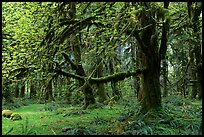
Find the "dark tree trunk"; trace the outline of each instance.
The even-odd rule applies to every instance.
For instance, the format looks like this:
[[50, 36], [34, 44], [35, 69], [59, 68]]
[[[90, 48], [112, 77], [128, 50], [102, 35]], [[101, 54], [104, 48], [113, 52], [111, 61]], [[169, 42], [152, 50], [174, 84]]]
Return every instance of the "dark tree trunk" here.
[[[167, 46], [165, 41], [167, 40], [166, 35], [166, 31], [162, 31], [162, 39], [160, 48], [159, 49], [158, 40], [158, 34], [155, 20], [152, 18], [156, 18], [153, 10], [151, 10], [151, 3], [141, 3], [144, 8], [144, 10], [141, 14], [140, 16], [140, 20], [141, 28], [146, 28], [141, 32], [141, 36], [138, 35], [138, 31], [135, 31], [135, 36], [139, 43], [144, 54], [145, 54], [146, 70], [143, 74], [144, 78], [144, 80], [142, 83], [142, 93], [141, 108], [141, 112], [144, 113], [152, 109], [160, 109], [161, 107], [161, 92], [159, 79], [160, 77], [160, 66], [161, 60], [164, 56], [165, 55]], [[164, 2], [164, 8], [168, 8], [169, 3]], [[167, 27], [168, 29], [168, 25], [164, 24], [163, 25]]]
[[[81, 53], [80, 48], [78, 42], [79, 41], [78, 37], [77, 37], [73, 35], [72, 37], [72, 41], [71, 43], [73, 48], [74, 56], [76, 63], [76, 64], [71, 61], [71, 60], [67, 58], [67, 60], [71, 63], [72, 67], [72, 69], [76, 70], [77, 75], [82, 76], [86, 76], [85, 72], [81, 63]], [[84, 80], [79, 80], [79, 85], [84, 88], [82, 88], [85, 98], [85, 103], [84, 108], [85, 108], [91, 104], [95, 104], [95, 99], [94, 97], [92, 88], [89, 83], [85, 83], [87, 82], [83, 79]]]
[[[164, 16], [162, 19], [163, 23], [162, 32], [162, 38], [159, 51], [159, 62], [163, 61], [163, 83], [164, 81], [163, 86], [164, 86], [163, 89], [163, 95], [164, 97], [168, 96], [167, 84], [168, 74], [168, 65], [167, 61], [168, 59], [166, 55], [167, 47], [168, 36], [169, 28], [170, 20], [167, 16], [166, 19], [166, 21], [163, 20], [165, 20]], [[168, 9], [169, 3], [170, 2], [164, 2], [164, 8], [167, 9]]]
[[[82, 66], [81, 61], [81, 54], [79, 41], [80, 39], [80, 34], [78, 38], [75, 33], [71, 34], [69, 38], [70, 44], [73, 50], [75, 63], [70, 60], [68, 55], [66, 55], [66, 53], [63, 54], [66, 60], [66, 61], [70, 63], [73, 70], [75, 70], [77, 75], [86, 77], [85, 72]], [[95, 100], [91, 86], [83, 79], [82, 80], [78, 80], [80, 87], [82, 87], [83, 92], [85, 97], [85, 103], [84, 107], [86, 108], [88, 105], [96, 103], [95, 102]], [[76, 15], [76, 3], [72, 2], [73, 3], [69, 3], [69, 9], [70, 7], [68, 14], [68, 18], [74, 18]], [[67, 15], [67, 13], [62, 13], [65, 15]]]
[[52, 101], [54, 100], [52, 90], [52, 82], [51, 80], [47, 86], [46, 90], [45, 91], [45, 100]]
[[[56, 81], [57, 85], [56, 86], [57, 89], [56, 89], [58, 93], [58, 96], [62, 96], [62, 93], [64, 85], [65, 85], [64, 81], [65, 77], [64, 79], [63, 76], [62, 77], [58, 77], [58, 79]], [[68, 79], [69, 79], [69, 78], [68, 77]]]
[[19, 97], [24, 97], [25, 95], [25, 85], [24, 82], [20, 90], [20, 94]]
[[16, 84], [14, 93], [14, 97], [18, 98], [19, 96], [19, 88], [18, 84]]
[[30, 86], [30, 99], [35, 99], [37, 95], [36, 89], [33, 83], [31, 83]]
[[199, 65], [202, 65], [202, 61], [201, 48], [201, 36], [200, 38], [201, 33], [199, 29], [200, 24], [199, 19], [200, 13], [201, 15], [202, 7], [202, 3], [197, 2], [196, 1], [195, 6], [193, 17], [192, 19], [193, 25], [194, 36], [196, 40], [194, 46], [195, 44], [195, 51], [194, 49], [195, 54], [196, 64], [196, 71], [197, 75], [196, 79], [197, 83], [196, 82], [197, 86], [197, 90], [198, 98], [201, 99], [202, 97], [202, 83], [200, 83], [200, 80], [202, 76], [202, 71], [199, 70]]
[[168, 96], [167, 84], [168, 74], [168, 66], [167, 59], [166, 57], [163, 61], [163, 68], [162, 66], [163, 74], [163, 96], [166, 97]]
[[[192, 93], [192, 98], [196, 98], [197, 94], [198, 96], [198, 98], [201, 99], [202, 97], [202, 85], [200, 82], [200, 80], [202, 76], [198, 66], [201, 64], [202, 64], [201, 45], [201, 34], [199, 26], [200, 26], [199, 16], [200, 16], [202, 9], [202, 3], [200, 2], [196, 2], [194, 3], [188, 3], [188, 11], [189, 17], [192, 22], [193, 36], [195, 39], [196, 40], [192, 41], [193, 47], [190, 51], [190, 65], [191, 73]], [[195, 57], [195, 61], [194, 63], [194, 59]]]
[[2, 89], [3, 90], [2, 93], [2, 100], [4, 98], [6, 103], [14, 103], [11, 92], [10, 93], [8, 83], [3, 83], [4, 88], [3, 86]]
[[161, 95], [159, 79], [160, 75], [159, 70], [160, 70], [159, 65], [155, 65], [159, 63], [155, 60], [155, 56], [154, 58], [150, 57], [152, 58], [149, 57], [147, 62], [148, 67], [147, 71], [146, 71], [143, 73], [144, 77], [144, 82], [142, 88], [143, 86], [142, 97], [143, 97], [141, 101], [142, 101], [142, 105], [141, 112], [144, 113], [150, 110], [150, 109], [154, 109], [161, 108]]

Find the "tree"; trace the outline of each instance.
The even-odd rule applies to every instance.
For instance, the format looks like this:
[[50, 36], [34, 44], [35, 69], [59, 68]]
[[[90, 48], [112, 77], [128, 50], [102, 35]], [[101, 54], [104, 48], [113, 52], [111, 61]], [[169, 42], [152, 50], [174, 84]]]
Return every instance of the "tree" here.
[[[192, 44], [193, 44], [193, 49], [190, 50], [190, 59], [192, 74], [192, 79], [193, 87], [192, 94], [192, 98], [196, 98], [197, 93], [199, 97], [199, 99], [201, 99], [202, 95], [202, 87], [200, 82], [199, 82], [201, 78], [200, 75], [201, 74], [199, 70], [199, 65], [203, 65], [201, 63], [201, 47], [200, 40], [201, 42], [200, 33], [200, 28], [199, 30], [200, 24], [199, 17], [201, 13], [202, 5], [202, 3], [197, 2], [193, 3], [189, 2], [188, 5], [188, 13], [190, 20], [190, 24], [192, 24], [190, 28], [193, 31], [191, 37], [194, 39], [190, 39]], [[194, 61], [195, 58], [195, 63]]]
[[[165, 39], [162, 40], [159, 48], [158, 41], [158, 35], [157, 22], [155, 21], [159, 21], [160, 17], [158, 13], [153, 7], [153, 3], [137, 3], [133, 6], [136, 6], [136, 9], [141, 7], [141, 12], [136, 15], [135, 18], [138, 18], [141, 27], [140, 29], [141, 33], [139, 36], [139, 31], [138, 30], [134, 30], [133, 34], [137, 40], [140, 45], [142, 50], [145, 55], [146, 69], [143, 74], [144, 78], [144, 79], [143, 83], [141, 83], [143, 88], [142, 95], [142, 104], [141, 113], [145, 113], [151, 109], [156, 109], [161, 108], [161, 95], [159, 79], [160, 75], [160, 65], [162, 57], [165, 55], [167, 47], [165, 42], [163, 41], [167, 39], [165, 35], [166, 31], [163, 31], [162, 34]], [[168, 20], [168, 15], [163, 13], [162, 17], [166, 17], [166, 23]], [[169, 3], [164, 2], [164, 8], [168, 8]], [[165, 27], [165, 23], [163, 24], [164, 26], [162, 27]]]
[[[166, 96], [171, 93], [167, 87], [170, 87], [171, 81], [176, 81], [177, 87], [184, 96], [188, 95], [188, 80], [202, 81], [200, 76], [202, 65], [201, 53], [200, 40], [200, 21], [199, 17], [201, 10], [199, 3], [189, 3], [186, 7], [185, 3], [169, 2], [158, 3], [146, 2], [101, 2], [97, 3], [91, 2], [86, 3], [80, 2], [44, 2], [30, 3], [20, 2], [16, 4], [10, 3], [3, 3], [3, 22], [2, 35], [3, 39], [2, 48], [2, 77], [8, 82], [10, 86], [15, 83], [30, 83], [22, 85], [22, 89], [30, 88], [30, 97], [35, 96], [39, 99], [53, 100], [63, 94], [67, 99], [79, 93], [78, 91], [82, 91], [84, 98], [84, 108], [96, 103], [95, 95], [99, 95], [99, 101], [103, 102], [108, 99], [105, 83], [109, 82], [112, 88], [112, 96], [117, 96], [119, 100], [125, 93], [119, 87], [118, 83], [126, 78], [133, 77], [135, 93], [141, 101], [141, 112], [144, 113], [152, 109], [160, 109], [162, 105], [161, 102], [161, 95], [160, 78], [164, 83], [164, 90], [163, 95]], [[188, 73], [188, 68], [195, 68], [195, 72], [192, 71], [192, 76]], [[63, 87], [63, 93], [54, 89], [57, 87]], [[194, 45], [192, 50], [184, 45]], [[198, 84], [195, 84], [195, 89], [199, 89]], [[185, 20], [188, 16], [189, 14], [189, 20]], [[23, 87], [24, 85], [29, 85], [29, 87]], [[15, 87], [21, 87], [19, 84]], [[58, 85], [62, 84], [65, 86]]]

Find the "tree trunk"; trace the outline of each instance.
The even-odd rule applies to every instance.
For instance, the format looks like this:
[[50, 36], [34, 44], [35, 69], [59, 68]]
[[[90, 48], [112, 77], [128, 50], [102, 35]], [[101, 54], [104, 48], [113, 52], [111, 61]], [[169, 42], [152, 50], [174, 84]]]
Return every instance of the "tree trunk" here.
[[[9, 91], [9, 86], [7, 82], [3, 83], [3, 87], [2, 87], [2, 99], [4, 98], [6, 103], [14, 103], [11, 92]], [[3, 81], [4, 82], [4, 81]]]
[[52, 90], [52, 81], [50, 81], [45, 91], [45, 100], [52, 101], [54, 100]]
[[[192, 24], [193, 34], [191, 37], [195, 38], [194, 39], [192, 42], [193, 46], [190, 51], [190, 70], [192, 75], [191, 75], [192, 93], [191, 97], [195, 99], [198, 94], [198, 98], [201, 99], [202, 97], [202, 85], [200, 82], [202, 75], [202, 71], [200, 71], [198, 66], [201, 65], [202, 65], [202, 61], [201, 46], [202, 45], [201, 41], [201, 37], [200, 24], [199, 17], [202, 11], [202, 3], [200, 2], [195, 2], [193, 3], [189, 2], [187, 6], [188, 6], [188, 12], [189, 18]], [[195, 58], [195, 62], [194, 60]]]
[[148, 69], [148, 70], [143, 73], [144, 77], [144, 80], [142, 84], [143, 89], [142, 94], [143, 92], [142, 97], [143, 97], [141, 101], [142, 101], [142, 105], [141, 110], [142, 114], [144, 111], [144, 113], [150, 110], [150, 109], [154, 109], [161, 108], [161, 95], [159, 79], [160, 75], [159, 70], [160, 70], [158, 65], [154, 65], [157, 64], [159, 64], [152, 60], [155, 60], [151, 58], [148, 58], [148, 60], [149, 60], [147, 65], [149, 66]]
[[30, 99], [35, 99], [37, 95], [36, 89], [35, 88], [34, 83], [30, 83]]
[[[80, 48], [78, 43], [79, 39], [76, 36], [72, 35], [72, 42], [71, 42], [73, 49], [75, 62], [77, 64], [72, 63], [72, 69], [76, 70], [77, 75], [82, 76], [86, 76], [85, 72], [81, 63], [81, 53]], [[82, 88], [85, 98], [85, 104], [84, 106], [85, 108], [91, 104], [95, 104], [95, 100], [92, 89], [89, 83], [85, 83], [85, 80], [83, 79], [81, 80], [79, 80], [79, 85], [84, 88]], [[71, 62], [70, 59], [69, 61]]]
[[16, 84], [14, 93], [14, 97], [17, 98], [19, 97], [19, 88], [18, 84]]
[[[97, 90], [99, 97], [99, 102], [103, 103], [106, 99], [107, 101], [107, 95], [106, 95], [104, 83], [98, 83], [96, 84], [97, 86]], [[103, 64], [99, 62], [101, 61], [99, 60], [96, 62], [100, 63], [96, 71], [98, 77], [103, 77]]]
[[168, 73], [168, 66], [167, 59], [166, 57], [163, 61], [163, 69], [162, 67], [163, 71], [163, 97], [167, 97], [168, 95], [167, 85]]
[[142, 12], [140, 16], [140, 20], [141, 28], [146, 28], [141, 32], [141, 36], [138, 35], [138, 30], [134, 33], [137, 40], [140, 45], [142, 50], [145, 55], [146, 69], [143, 74], [144, 78], [144, 80], [142, 83], [142, 92], [141, 109], [141, 113], [145, 113], [150, 110], [153, 109], [160, 109], [161, 107], [161, 92], [159, 79], [160, 77], [160, 65], [162, 54], [163, 56], [166, 51], [166, 45], [162, 46], [161, 45], [159, 50], [158, 39], [158, 35], [155, 20], [152, 18], [155, 18], [155, 13], [151, 9], [151, 3], [141, 3], [144, 7], [144, 11]]
[[24, 97], [25, 93], [25, 85], [24, 82], [20, 90], [20, 94], [19, 97], [22, 97], [20, 98]]
[[199, 70], [199, 65], [202, 65], [202, 61], [201, 48], [201, 44], [202, 46], [200, 35], [201, 33], [199, 27], [200, 26], [199, 17], [201, 13], [202, 9], [202, 3], [197, 2], [196, 1], [195, 6], [194, 12], [192, 20], [193, 24], [194, 37], [196, 40], [194, 44], [195, 46], [195, 51], [194, 49], [195, 54], [196, 64], [196, 70], [197, 76], [196, 74], [197, 88], [198, 98], [201, 99], [202, 97], [202, 83], [199, 82], [202, 76], [202, 71]]

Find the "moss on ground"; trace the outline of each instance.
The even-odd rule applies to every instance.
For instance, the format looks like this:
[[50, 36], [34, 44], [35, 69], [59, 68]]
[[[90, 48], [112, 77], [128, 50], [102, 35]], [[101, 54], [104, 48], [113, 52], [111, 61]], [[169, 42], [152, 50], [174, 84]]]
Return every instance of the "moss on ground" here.
[[[59, 105], [55, 105], [57, 107], [50, 110], [46, 108], [51, 104], [31, 104], [27, 106], [20, 107], [12, 112], [17, 113], [22, 116], [22, 120], [18, 121], [13, 121], [7, 118], [2, 117], [2, 134], [17, 135], [87, 135], [91, 134], [98, 135], [115, 135], [119, 134], [130, 135], [178, 135], [196, 135], [198, 130], [201, 119], [201, 113], [202, 105], [199, 101], [194, 100], [190, 102], [174, 98], [174, 100], [168, 101], [163, 100], [163, 110], [160, 112], [150, 112], [146, 116], [138, 115], [138, 104], [128, 105], [123, 102], [116, 104], [109, 105], [101, 107], [94, 109], [90, 109], [82, 110], [80, 106], [59, 107]], [[180, 100], [184, 103], [179, 103]]]

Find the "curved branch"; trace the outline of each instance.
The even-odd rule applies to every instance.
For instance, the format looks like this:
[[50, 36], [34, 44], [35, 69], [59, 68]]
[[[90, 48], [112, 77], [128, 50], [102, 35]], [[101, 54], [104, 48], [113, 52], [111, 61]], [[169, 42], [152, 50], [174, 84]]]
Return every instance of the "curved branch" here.
[[75, 32], [83, 29], [88, 25], [92, 23], [92, 21], [96, 19], [96, 17], [91, 17], [87, 18], [74, 24], [74, 25], [70, 27], [71, 26], [67, 26], [59, 35], [54, 41], [54, 42], [58, 40], [59, 40], [59, 44], [63, 43], [68, 36]]

